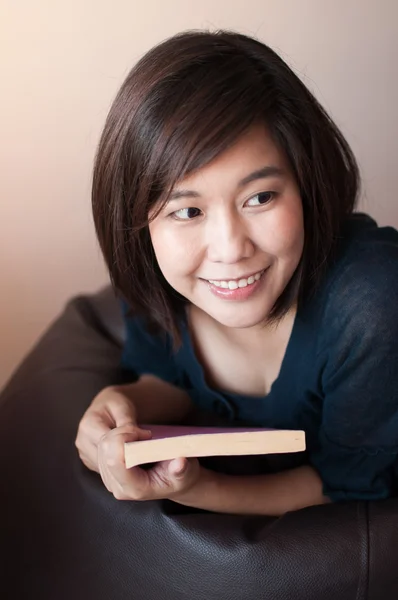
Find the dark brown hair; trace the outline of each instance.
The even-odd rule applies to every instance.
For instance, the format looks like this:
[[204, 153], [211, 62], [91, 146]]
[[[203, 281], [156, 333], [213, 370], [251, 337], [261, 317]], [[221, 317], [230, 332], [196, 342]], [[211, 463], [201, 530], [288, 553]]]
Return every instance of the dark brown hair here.
[[149, 235], [148, 213], [161, 200], [166, 200], [176, 182], [195, 170], [207, 164], [233, 144], [255, 122], [265, 123], [275, 142], [286, 156], [297, 182], [303, 203], [305, 235], [304, 250], [299, 266], [272, 310], [271, 319], [278, 319], [286, 313], [297, 297], [300, 303], [314, 291], [334, 250], [343, 221], [354, 209], [359, 187], [358, 167], [350, 147], [337, 127], [303, 83], [274, 51], [259, 41], [235, 32], [188, 31], [172, 37], [149, 51], [129, 73], [110, 110], [100, 142], [95, 162], [92, 195], [93, 214], [97, 234], [114, 286], [132, 307], [179, 340], [178, 320], [183, 313], [186, 300], [166, 282], [157, 264]]

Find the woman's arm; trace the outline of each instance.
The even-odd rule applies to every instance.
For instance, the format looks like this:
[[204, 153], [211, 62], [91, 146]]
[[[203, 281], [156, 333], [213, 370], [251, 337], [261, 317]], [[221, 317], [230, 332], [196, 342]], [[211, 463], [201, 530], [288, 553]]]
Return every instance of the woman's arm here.
[[305, 465], [295, 469], [274, 474], [254, 476], [230, 476], [203, 469], [196, 483], [185, 492], [172, 496], [172, 500], [184, 505], [216, 512], [249, 515], [256, 515], [279, 516], [287, 512], [314, 505], [330, 503], [330, 499], [324, 496], [322, 492], [322, 482], [316, 471], [310, 466]]
[[106, 487], [119, 500], [128, 500], [139, 501], [163, 499], [170, 499], [178, 503], [215, 512], [235, 514], [276, 516], [306, 507], [331, 502], [322, 494], [322, 482], [316, 471], [310, 465], [275, 474], [255, 476], [232, 476], [216, 473], [202, 467], [197, 459], [178, 459], [162, 461], [149, 470], [138, 467], [127, 469], [124, 460], [124, 442], [132, 441], [130, 431], [125, 427], [118, 427], [102, 438], [98, 446], [98, 457], [99, 471]]

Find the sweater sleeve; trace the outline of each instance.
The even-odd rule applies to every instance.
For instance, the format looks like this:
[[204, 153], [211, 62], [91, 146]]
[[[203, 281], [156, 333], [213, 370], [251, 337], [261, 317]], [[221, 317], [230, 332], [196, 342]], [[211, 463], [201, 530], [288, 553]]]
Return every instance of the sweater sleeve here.
[[385, 498], [393, 494], [397, 482], [398, 444], [398, 245], [382, 245], [369, 248], [365, 246], [359, 249], [362, 253], [360, 261], [352, 261], [344, 266], [330, 288], [319, 345], [320, 382], [323, 399], [322, 419], [317, 448], [312, 456], [312, 464], [319, 472], [324, 484], [324, 494], [333, 500], [356, 499], [373, 500]]

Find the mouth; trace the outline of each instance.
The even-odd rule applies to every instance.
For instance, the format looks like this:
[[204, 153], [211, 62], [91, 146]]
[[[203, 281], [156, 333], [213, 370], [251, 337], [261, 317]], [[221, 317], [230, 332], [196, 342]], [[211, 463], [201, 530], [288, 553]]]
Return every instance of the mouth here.
[[256, 282], [259, 281], [266, 269], [264, 269], [246, 277], [242, 277], [237, 279], [212, 280], [208, 279], [203, 279], [212, 285], [218, 288], [233, 290], [240, 288], [244, 288], [252, 285]]
[[212, 280], [202, 279], [203, 283], [205, 283], [212, 294], [222, 300], [229, 301], [235, 301], [240, 302], [245, 301], [252, 297], [255, 293], [264, 288], [267, 284], [268, 277], [267, 276], [270, 267], [243, 278], [228, 280]]

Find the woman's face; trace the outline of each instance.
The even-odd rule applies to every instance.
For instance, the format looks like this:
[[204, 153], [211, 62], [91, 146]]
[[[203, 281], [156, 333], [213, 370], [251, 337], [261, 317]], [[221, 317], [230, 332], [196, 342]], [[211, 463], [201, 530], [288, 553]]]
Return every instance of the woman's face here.
[[226, 327], [249, 328], [265, 322], [273, 306], [293, 275], [302, 255], [304, 240], [302, 204], [297, 186], [284, 157], [272, 140], [265, 127], [257, 125], [244, 134], [233, 146], [208, 165], [189, 175], [175, 186], [170, 200], [150, 225], [150, 235], [159, 266], [167, 282], [190, 302]]

